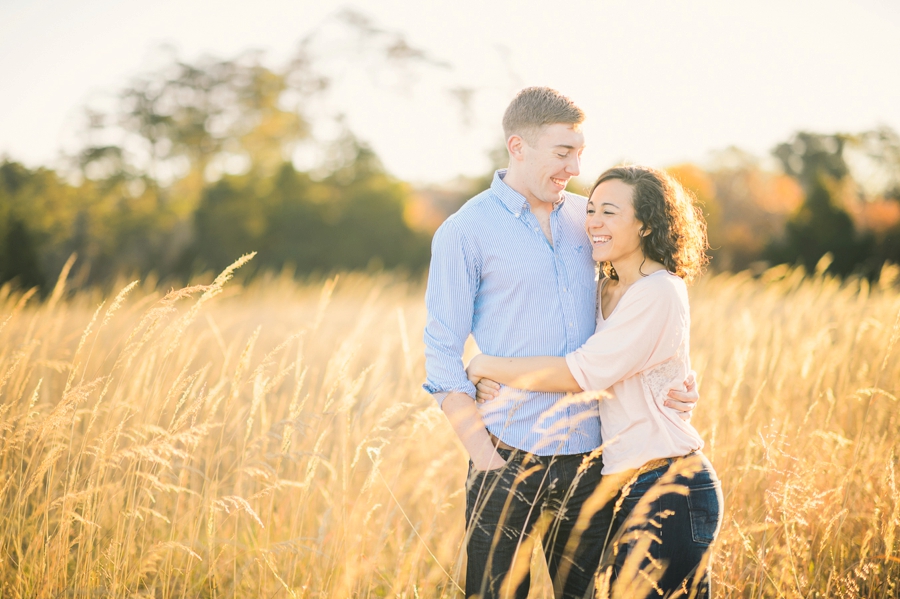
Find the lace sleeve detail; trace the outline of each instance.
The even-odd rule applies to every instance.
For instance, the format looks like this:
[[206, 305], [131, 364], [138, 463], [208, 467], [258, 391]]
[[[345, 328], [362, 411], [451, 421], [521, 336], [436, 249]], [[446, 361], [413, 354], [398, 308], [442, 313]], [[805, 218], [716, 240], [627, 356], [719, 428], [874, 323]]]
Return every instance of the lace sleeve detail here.
[[641, 372], [641, 380], [646, 389], [655, 400], [659, 401], [661, 397], [666, 396], [670, 387], [680, 379], [684, 379], [687, 375], [688, 369], [686, 365], [686, 346], [682, 344], [673, 357], [651, 368]]

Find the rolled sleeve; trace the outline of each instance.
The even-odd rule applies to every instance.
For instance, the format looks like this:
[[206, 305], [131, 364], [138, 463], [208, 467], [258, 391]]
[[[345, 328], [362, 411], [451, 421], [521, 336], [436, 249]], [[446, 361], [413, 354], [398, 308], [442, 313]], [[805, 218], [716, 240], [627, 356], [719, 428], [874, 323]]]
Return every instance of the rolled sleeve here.
[[480, 270], [475, 254], [460, 231], [451, 218], [438, 229], [432, 241], [432, 255], [426, 293], [427, 320], [424, 334], [426, 365], [426, 381], [423, 388], [434, 396], [440, 406], [448, 393], [459, 392], [475, 397], [475, 387], [467, 378], [462, 360], [462, 355], [466, 340], [472, 331], [475, 301], [480, 278]]

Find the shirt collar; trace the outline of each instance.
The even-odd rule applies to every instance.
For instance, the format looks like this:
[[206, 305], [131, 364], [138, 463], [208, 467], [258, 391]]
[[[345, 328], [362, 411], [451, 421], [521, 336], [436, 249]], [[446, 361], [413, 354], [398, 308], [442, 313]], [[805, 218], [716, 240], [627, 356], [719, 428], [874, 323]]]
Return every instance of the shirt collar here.
[[[498, 169], [494, 174], [490, 189], [498, 199], [502, 202], [504, 206], [518, 218], [528, 204], [524, 196], [507, 185], [503, 180], [507, 172], [507, 169]], [[558, 209], [564, 202], [566, 196], [564, 192], [562, 199], [554, 204], [554, 210]]]

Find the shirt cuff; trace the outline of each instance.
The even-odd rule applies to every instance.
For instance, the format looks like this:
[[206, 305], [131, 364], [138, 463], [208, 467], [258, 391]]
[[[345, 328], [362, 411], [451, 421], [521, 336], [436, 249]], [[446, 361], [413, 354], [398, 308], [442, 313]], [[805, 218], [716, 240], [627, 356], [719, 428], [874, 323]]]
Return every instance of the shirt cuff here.
[[468, 387], [461, 389], [442, 390], [434, 386], [427, 384], [427, 383], [423, 385], [424, 390], [433, 396], [437, 402], [439, 407], [441, 406], [445, 398], [451, 393], [457, 392], [469, 395], [474, 401], [476, 393], [475, 386], [469, 382]]

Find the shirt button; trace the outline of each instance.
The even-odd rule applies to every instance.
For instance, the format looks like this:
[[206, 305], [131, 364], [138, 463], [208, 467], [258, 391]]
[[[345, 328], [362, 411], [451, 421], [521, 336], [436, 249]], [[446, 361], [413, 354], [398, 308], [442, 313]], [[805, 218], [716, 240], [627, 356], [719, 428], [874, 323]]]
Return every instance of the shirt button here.
[[573, 327], [573, 323], [571, 321], [569, 324], [569, 327]]

